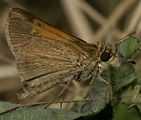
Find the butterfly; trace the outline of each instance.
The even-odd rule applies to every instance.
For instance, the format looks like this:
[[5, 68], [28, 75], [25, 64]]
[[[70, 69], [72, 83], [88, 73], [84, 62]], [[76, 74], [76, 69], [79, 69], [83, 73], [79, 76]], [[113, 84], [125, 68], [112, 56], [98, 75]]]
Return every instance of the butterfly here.
[[78, 82], [90, 79], [93, 79], [97, 77], [101, 74], [101, 67], [104, 62], [108, 62], [114, 59], [116, 54], [115, 50], [113, 46], [109, 44], [100, 43], [94, 44], [90, 44], [78, 38], [65, 33], [57, 29], [45, 22], [26, 11], [22, 9], [18, 8], [11, 8], [9, 14], [8, 21], [6, 27], [6, 36], [8, 44], [14, 56], [20, 76], [21, 81], [24, 82], [23, 88], [18, 91], [18, 97], [21, 99], [28, 97], [37, 95], [47, 90], [52, 88], [58, 84], [72, 82], [70, 81], [74, 80]]

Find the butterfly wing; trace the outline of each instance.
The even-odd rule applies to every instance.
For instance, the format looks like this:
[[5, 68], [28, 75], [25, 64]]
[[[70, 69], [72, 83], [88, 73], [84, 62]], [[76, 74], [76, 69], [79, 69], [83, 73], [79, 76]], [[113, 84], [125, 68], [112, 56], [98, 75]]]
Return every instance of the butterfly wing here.
[[7, 40], [10, 47], [15, 57], [17, 64], [18, 69], [21, 77], [21, 80], [26, 82], [24, 89], [24, 92], [23, 90], [18, 93], [21, 93], [26, 92], [23, 94], [21, 94], [21, 98], [25, 98], [25, 97], [38, 94], [44, 91], [53, 87], [58, 84], [63, 82], [67, 82], [75, 77], [75, 74], [71, 74], [72, 69], [77, 67], [77, 61], [81, 58], [79, 57], [86, 58], [88, 55], [88, 53], [78, 45], [87, 43], [83, 41], [60, 31], [51, 26], [25, 11], [17, 8], [15, 8], [10, 10], [8, 24], [7, 22], [6, 34]]

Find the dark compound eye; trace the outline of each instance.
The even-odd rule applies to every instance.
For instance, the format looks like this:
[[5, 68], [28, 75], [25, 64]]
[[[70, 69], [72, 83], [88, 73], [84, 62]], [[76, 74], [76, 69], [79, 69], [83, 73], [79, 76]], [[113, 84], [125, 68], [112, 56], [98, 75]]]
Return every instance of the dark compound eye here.
[[105, 52], [105, 51], [101, 54], [100, 58], [102, 62], [106, 62], [111, 58], [110, 53], [111, 52]]

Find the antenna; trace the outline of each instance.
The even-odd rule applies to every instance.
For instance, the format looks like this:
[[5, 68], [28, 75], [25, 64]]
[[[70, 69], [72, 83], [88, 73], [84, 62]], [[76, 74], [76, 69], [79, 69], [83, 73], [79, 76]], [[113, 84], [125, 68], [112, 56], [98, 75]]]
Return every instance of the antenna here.
[[133, 32], [119, 39], [119, 40], [116, 44], [120, 42], [125, 38], [136, 34], [136, 31], [133, 31]]

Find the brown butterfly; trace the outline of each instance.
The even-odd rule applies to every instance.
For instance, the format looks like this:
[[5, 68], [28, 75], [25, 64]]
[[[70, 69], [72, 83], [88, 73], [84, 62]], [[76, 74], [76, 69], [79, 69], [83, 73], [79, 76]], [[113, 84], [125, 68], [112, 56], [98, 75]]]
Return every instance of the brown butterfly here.
[[115, 57], [115, 51], [112, 45], [108, 44], [103, 44], [97, 43], [97, 45], [93, 44], [89, 44], [82, 40], [73, 36], [67, 34], [55, 28], [36, 17], [32, 15], [28, 12], [24, 10], [18, 8], [10, 9], [9, 16], [6, 29], [6, 37], [13, 54], [14, 54], [18, 69], [21, 79], [21, 81], [25, 83], [24, 87], [18, 92], [19, 98], [23, 99], [27, 97], [36, 95], [41, 93], [61, 83], [68, 82], [74, 80], [78, 81], [83, 81], [91, 78], [92, 79], [97, 77], [101, 74], [100, 69], [103, 62], [107, 62]]

